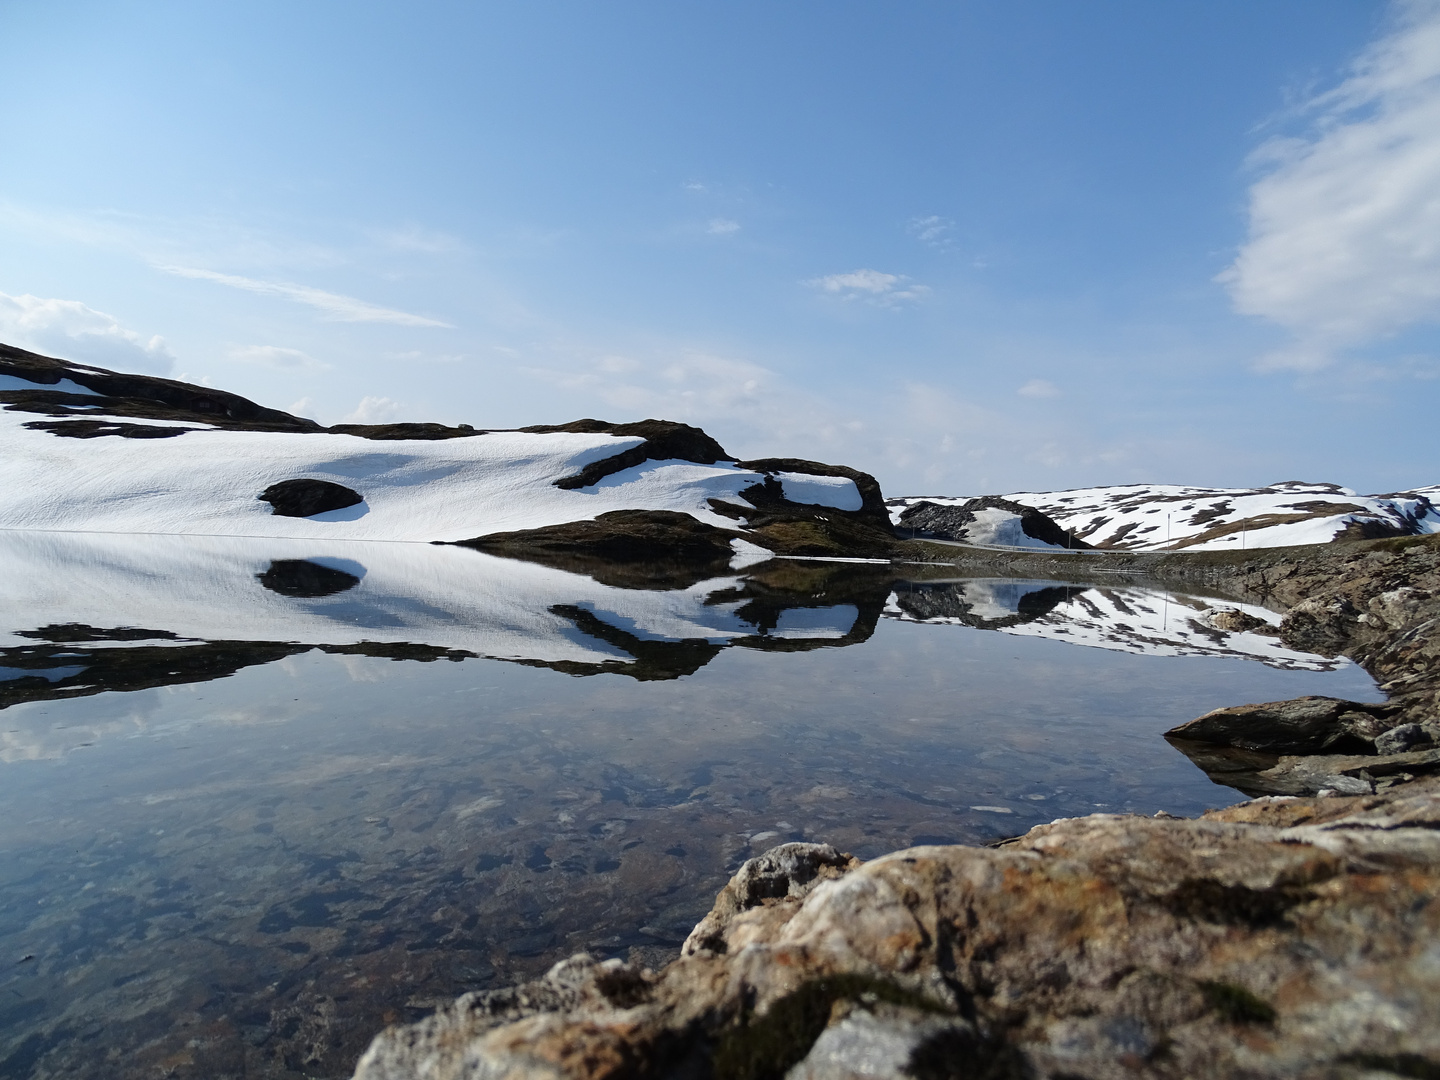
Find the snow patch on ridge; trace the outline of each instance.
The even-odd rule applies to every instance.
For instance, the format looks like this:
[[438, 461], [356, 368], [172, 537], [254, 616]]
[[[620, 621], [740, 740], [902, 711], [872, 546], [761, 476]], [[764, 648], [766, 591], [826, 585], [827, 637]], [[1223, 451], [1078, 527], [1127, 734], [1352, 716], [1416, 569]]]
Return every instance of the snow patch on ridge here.
[[1056, 546], [1030, 536], [1023, 531], [1021, 517], [1011, 512], [995, 508], [974, 510], [975, 521], [967, 529], [968, 542], [983, 546], [1023, 547], [1053, 550]]
[[[1440, 532], [1440, 486], [1384, 495], [1363, 496], [1338, 485], [1285, 482], [1254, 489], [1201, 488], [1176, 485], [1130, 485], [1047, 492], [1016, 492], [1002, 497], [1038, 510], [1091, 546], [1119, 550], [1235, 550], [1328, 543], [1344, 532], [1368, 529], [1376, 534], [1422, 534]], [[906, 508], [922, 501], [959, 506], [971, 497], [926, 496], [887, 499], [893, 522], [897, 522]]]
[[781, 472], [776, 475], [782, 485], [785, 498], [791, 502], [826, 506], [846, 511], [859, 511], [863, 505], [863, 498], [852, 478]]

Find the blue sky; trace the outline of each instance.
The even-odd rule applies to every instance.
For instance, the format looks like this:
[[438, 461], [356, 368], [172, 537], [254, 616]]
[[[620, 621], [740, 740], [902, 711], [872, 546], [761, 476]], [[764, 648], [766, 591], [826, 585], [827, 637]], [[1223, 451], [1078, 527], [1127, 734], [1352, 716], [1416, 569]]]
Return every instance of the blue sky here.
[[324, 420], [438, 420], [499, 427], [573, 419], [665, 417], [702, 425], [738, 455], [797, 455], [874, 471], [889, 494], [989, 492], [1145, 481], [1235, 485], [1322, 478], [1376, 493], [1440, 481], [1434, 434], [1440, 368], [1440, 4], [1309, 0], [686, 3], [193, 3], [0, 0], [0, 51], [6, 76], [0, 123], [0, 340], [88, 362], [205, 382]]

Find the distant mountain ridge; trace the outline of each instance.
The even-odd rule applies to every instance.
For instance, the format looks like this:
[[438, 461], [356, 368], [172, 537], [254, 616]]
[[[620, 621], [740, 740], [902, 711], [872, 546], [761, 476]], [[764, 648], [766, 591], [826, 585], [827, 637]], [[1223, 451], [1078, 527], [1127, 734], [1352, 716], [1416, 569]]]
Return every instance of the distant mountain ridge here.
[[[1002, 496], [1005, 501], [1035, 508], [1083, 544], [1102, 550], [1177, 550], [1208, 551], [1289, 546], [1440, 532], [1440, 485], [1391, 494], [1363, 495], [1335, 484], [1285, 481], [1258, 488], [1208, 488], [1174, 485], [1127, 485], [1044, 492], [1017, 492]], [[927, 496], [886, 499], [893, 520], [898, 526], [908, 511], [922, 503], [960, 507], [970, 502], [970, 497]]]

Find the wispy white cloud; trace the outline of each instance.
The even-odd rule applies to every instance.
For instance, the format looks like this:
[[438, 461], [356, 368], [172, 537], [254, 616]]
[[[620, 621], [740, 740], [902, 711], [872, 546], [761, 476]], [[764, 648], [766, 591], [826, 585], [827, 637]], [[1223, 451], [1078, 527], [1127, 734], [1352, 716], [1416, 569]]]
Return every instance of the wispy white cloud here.
[[920, 300], [930, 293], [929, 287], [917, 284], [905, 284], [910, 281], [906, 276], [887, 273], [871, 269], [859, 269], [853, 271], [829, 275], [808, 280], [803, 283], [824, 293], [848, 300], [861, 299], [887, 306], [893, 306], [899, 302]]
[[920, 242], [933, 247], [941, 248], [950, 246], [954, 242], [955, 222], [951, 219], [935, 215], [912, 218], [907, 225], [907, 232]]
[[112, 369], [141, 373], [167, 375], [173, 370], [175, 358], [159, 335], [147, 337], [125, 327], [114, 317], [77, 301], [0, 293], [0, 341], [32, 351]]
[[229, 358], [245, 363], [251, 363], [284, 370], [328, 370], [331, 365], [325, 363], [300, 350], [286, 347], [267, 345], [232, 346], [228, 351]]
[[1269, 319], [1292, 332], [1292, 343], [1261, 360], [1261, 369], [1311, 371], [1327, 366], [1344, 350], [1377, 341], [1415, 324], [1440, 319], [1440, 0], [1402, 0], [1393, 10], [1392, 29], [1363, 52], [1342, 84], [1308, 102], [1316, 123], [1308, 137], [1272, 139], [1257, 152], [1256, 161], [1266, 172], [1251, 188], [1249, 237], [1234, 262], [1218, 279], [1228, 287], [1237, 311]]
[[683, 350], [676, 356], [644, 359], [632, 355], [608, 353], [583, 362], [525, 369], [527, 373], [568, 391], [579, 391], [625, 413], [689, 420], [711, 417], [735, 417], [750, 414], [764, 406], [766, 389], [777, 381], [773, 373], [757, 364], [696, 350]]
[[734, 234], [741, 229], [740, 223], [731, 219], [715, 218], [709, 221], [706, 230], [708, 234], [721, 236]]
[[341, 422], [360, 424], [384, 424], [398, 420], [403, 410], [402, 404], [388, 397], [378, 396], [364, 396], [351, 413], [345, 416]]
[[1057, 386], [1048, 380], [1035, 378], [1027, 381], [1015, 392], [1021, 396], [1031, 398], [1051, 398], [1060, 396], [1061, 392]]
[[275, 296], [317, 308], [331, 321], [388, 323], [402, 326], [451, 328], [452, 324], [402, 311], [381, 307], [350, 297], [310, 287], [280, 282], [271, 282], [197, 268], [159, 264], [156, 269], [176, 276], [209, 281], [258, 294]]

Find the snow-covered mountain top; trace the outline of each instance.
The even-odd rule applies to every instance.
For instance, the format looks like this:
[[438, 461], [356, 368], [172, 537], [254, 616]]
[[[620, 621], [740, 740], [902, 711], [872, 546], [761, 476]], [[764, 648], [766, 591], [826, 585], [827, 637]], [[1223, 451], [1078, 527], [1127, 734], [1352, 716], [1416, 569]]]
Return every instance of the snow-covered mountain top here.
[[[1324, 543], [1334, 540], [1440, 532], [1440, 485], [1385, 495], [1357, 495], [1353, 490], [1332, 484], [1289, 481], [1251, 489], [1204, 488], [1173, 485], [1130, 485], [1047, 492], [1015, 492], [1003, 498], [1038, 510], [1094, 548], [1131, 550], [1233, 550]], [[925, 496], [887, 499], [893, 520], [897, 522], [906, 509], [920, 502], [959, 506], [970, 497]]]

